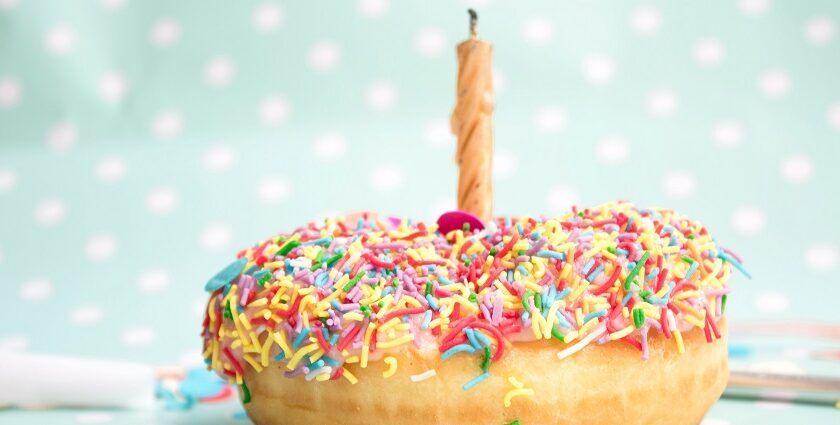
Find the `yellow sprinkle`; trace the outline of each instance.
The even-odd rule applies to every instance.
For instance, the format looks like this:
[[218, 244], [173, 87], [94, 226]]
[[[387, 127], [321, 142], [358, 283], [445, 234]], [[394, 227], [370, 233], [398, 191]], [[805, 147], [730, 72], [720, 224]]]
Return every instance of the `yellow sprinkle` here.
[[268, 300], [265, 298], [259, 298], [248, 304], [249, 309], [251, 307], [256, 307], [263, 306], [267, 304], [268, 304]]
[[271, 335], [267, 335], [264, 343], [261, 350], [261, 365], [266, 368], [269, 364], [269, 354], [273, 339]]
[[541, 314], [535, 308], [531, 310], [531, 327], [534, 337], [538, 340], [542, 339], [542, 333], [540, 325], [540, 322], [542, 318]]
[[280, 332], [274, 332], [272, 335], [275, 341], [279, 346], [284, 353], [285, 357], [288, 358], [291, 356], [291, 350], [289, 346], [284, 333]]
[[581, 308], [577, 308], [575, 311], [575, 317], [578, 327], [582, 326], [584, 317], [583, 313]]
[[344, 376], [351, 384], [352, 385], [358, 384], [358, 380], [348, 369], [344, 368], [343, 374], [343, 378]]
[[370, 347], [369, 344], [363, 344], [361, 355], [360, 365], [362, 368], [366, 368], [368, 364], [368, 360]]
[[691, 315], [685, 315], [684, 314], [683, 319], [689, 323], [699, 328], [704, 328], [705, 326], [705, 322]]
[[237, 339], [236, 339], [232, 341], [230, 345], [231, 349], [236, 349], [243, 345], [242, 344], [241, 340]]
[[331, 376], [329, 373], [322, 373], [315, 377], [316, 381], [321, 382], [329, 380]]
[[379, 331], [381, 332], [385, 332], [392, 327], [400, 323], [400, 319], [399, 317], [395, 317], [390, 320], [381, 326], [380, 325]]
[[357, 363], [360, 361], [359, 357], [354, 355], [354, 356], [347, 357], [345, 360], [346, 363], [350, 364]]
[[557, 311], [560, 307], [562, 301], [555, 301], [551, 306], [549, 310], [546, 325], [543, 331], [543, 339], [551, 339], [551, 332], [554, 327], [554, 325], [556, 318]]
[[313, 343], [302, 348], [295, 352], [287, 364], [287, 370], [294, 370], [303, 357], [308, 354], [319, 349], [318, 343]]
[[389, 356], [384, 359], [385, 363], [389, 366], [387, 370], [383, 371], [383, 378], [389, 378], [395, 374], [397, 370], [397, 360], [394, 356]]
[[393, 340], [382, 342], [378, 342], [377, 345], [378, 348], [390, 348], [394, 347], [410, 342], [414, 340], [414, 334], [407, 334]]
[[216, 317], [215, 313], [216, 297], [212, 297], [207, 307], [207, 312], [210, 319], [210, 327], [212, 328], [215, 323]]
[[249, 363], [258, 373], [262, 371], [263, 367], [249, 355], [247, 354], [243, 354], [242, 357], [245, 361]]
[[314, 363], [315, 362], [321, 358], [325, 353], [320, 347], [319, 348], [316, 352], [311, 355], [309, 360]]
[[681, 333], [678, 329], [674, 329], [676, 330], [672, 330], [677, 347], [679, 353], [684, 353], [685, 351], [683, 339]]
[[620, 339], [628, 335], [633, 332], [634, 328], [633, 326], [628, 326], [623, 329], [612, 333], [608, 336], [610, 340], [615, 340]]
[[519, 396], [533, 396], [535, 393], [533, 389], [528, 389], [521, 388], [517, 389], [514, 389], [507, 392], [504, 397], [504, 403], [505, 407], [510, 407], [512, 403], [512, 398]]
[[579, 335], [578, 331], [570, 331], [570, 332], [564, 335], [564, 341], [565, 343], [569, 343], [575, 340]]
[[360, 313], [354, 312], [348, 312], [343, 315], [343, 318], [347, 320], [355, 321], [359, 321], [360, 322], [364, 320], [364, 316]]

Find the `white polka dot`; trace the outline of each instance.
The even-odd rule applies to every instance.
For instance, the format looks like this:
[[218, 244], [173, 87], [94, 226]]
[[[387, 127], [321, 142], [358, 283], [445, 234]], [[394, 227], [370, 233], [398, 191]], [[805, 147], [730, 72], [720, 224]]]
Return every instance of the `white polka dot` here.
[[195, 299], [192, 305], [192, 311], [195, 316], [199, 318], [203, 318], [207, 310], [207, 302], [206, 298], [202, 298]]
[[287, 200], [292, 190], [292, 184], [284, 177], [271, 176], [263, 179], [259, 184], [257, 190], [258, 199], [266, 203], [278, 203]]
[[739, 5], [741, 10], [745, 15], [752, 16], [757, 16], [766, 13], [769, 4], [769, 0], [740, 0]]
[[34, 215], [36, 222], [42, 225], [48, 226], [57, 224], [61, 222], [65, 215], [65, 206], [63, 202], [57, 199], [47, 199], [40, 202], [35, 208]]
[[200, 241], [202, 246], [208, 249], [217, 249], [226, 246], [232, 237], [230, 228], [226, 225], [221, 223], [213, 223], [204, 228], [200, 237]]
[[754, 235], [759, 233], [765, 228], [765, 215], [760, 209], [748, 206], [736, 208], [730, 221], [737, 232], [743, 235]]
[[19, 0], [0, 0], [0, 10], [10, 10], [17, 6], [17, 1]]
[[262, 100], [259, 107], [259, 114], [263, 123], [271, 126], [280, 124], [286, 121], [290, 111], [290, 106], [286, 98], [279, 96], [271, 96]]
[[541, 133], [554, 134], [559, 132], [566, 128], [568, 121], [566, 111], [561, 107], [553, 105], [549, 105], [543, 107], [538, 110], [534, 117], [534, 124]]
[[629, 145], [621, 136], [606, 136], [597, 143], [596, 150], [596, 154], [600, 162], [609, 165], [618, 165], [627, 161], [630, 151]]
[[170, 286], [171, 280], [169, 273], [167, 271], [160, 269], [149, 269], [140, 274], [137, 279], [137, 286], [142, 292], [151, 293], [159, 292]]
[[25, 351], [29, 347], [30, 343], [29, 339], [27, 337], [19, 335], [15, 335], [0, 339], [0, 352], [7, 351]]
[[700, 425], [730, 425], [730, 423], [728, 420], [716, 418], [704, 418]]
[[111, 235], [105, 234], [90, 236], [85, 245], [85, 252], [88, 259], [94, 262], [101, 262], [111, 259], [116, 253], [118, 246], [116, 239]]
[[113, 415], [109, 413], [103, 412], [87, 412], [76, 415], [75, 420], [76, 424], [98, 424], [109, 423], [113, 421]]
[[806, 22], [804, 28], [804, 37], [811, 43], [818, 46], [827, 44], [833, 40], [835, 36], [836, 30], [834, 22], [830, 18], [823, 16], [819, 16], [811, 19]]
[[564, 212], [570, 210], [571, 207], [579, 202], [578, 194], [576, 190], [567, 186], [556, 186], [549, 191], [546, 198], [546, 203], [552, 212]]
[[204, 358], [201, 352], [197, 350], [193, 350], [181, 353], [178, 357], [178, 365], [185, 367], [190, 367], [205, 366]]
[[696, 184], [694, 176], [688, 172], [683, 170], [675, 170], [665, 175], [662, 181], [662, 187], [664, 192], [672, 198], [677, 199], [684, 199], [691, 195], [694, 191]]
[[127, 167], [125, 161], [119, 157], [107, 157], [102, 160], [96, 165], [95, 174], [98, 180], [102, 182], [109, 183], [115, 182], [121, 179], [125, 176]]
[[146, 207], [151, 214], [160, 215], [170, 214], [177, 207], [178, 201], [178, 195], [176, 191], [169, 187], [160, 187], [150, 192], [146, 198]]
[[9, 76], [0, 76], [0, 108], [10, 108], [14, 106], [19, 102], [23, 89], [19, 81], [15, 77]]
[[711, 136], [717, 146], [726, 149], [732, 148], [740, 144], [743, 138], [743, 130], [740, 124], [733, 121], [723, 121], [716, 123], [711, 132]]
[[[803, 375], [805, 372], [801, 366], [794, 362], [786, 360], [765, 360], [753, 362], [746, 368], [750, 371], [764, 373], [777, 373], [793, 375]], [[777, 389], [767, 389], [761, 391], [762, 395], [774, 398], [785, 399], [791, 399], [796, 397], [796, 393], [785, 390]]]
[[445, 32], [439, 28], [426, 28], [421, 30], [416, 34], [414, 42], [415, 44], [415, 48], [420, 55], [424, 57], [435, 57], [440, 55], [448, 45]]
[[436, 201], [432, 202], [431, 207], [429, 211], [429, 215], [430, 221], [434, 221], [444, 213], [457, 210], [457, 206], [453, 195], [453, 199], [440, 199]]
[[235, 67], [233, 63], [228, 57], [213, 57], [205, 66], [204, 73], [205, 80], [210, 86], [220, 87], [228, 85], [234, 77], [235, 71]]
[[77, 139], [77, 131], [75, 125], [70, 122], [61, 122], [52, 126], [48, 131], [46, 137], [46, 142], [47, 146], [52, 152], [59, 153], [63, 153], [69, 151], [74, 145]]
[[785, 357], [796, 360], [805, 360], [811, 358], [811, 352], [809, 349], [801, 347], [790, 347], [792, 348], [787, 348], [782, 351], [782, 355]]
[[342, 157], [345, 153], [347, 146], [346, 138], [341, 134], [337, 133], [328, 133], [320, 136], [316, 139], [313, 145], [315, 156], [322, 161], [333, 161]]
[[66, 26], [61, 25], [50, 28], [44, 35], [44, 46], [47, 50], [49, 52], [56, 55], [63, 55], [69, 53], [74, 47], [76, 39], [75, 31]]
[[516, 173], [518, 165], [518, 161], [516, 156], [513, 153], [506, 150], [497, 149], [493, 156], [492, 168], [493, 177], [498, 180], [504, 180], [512, 176]]
[[136, 327], [127, 329], [122, 334], [122, 341], [124, 345], [131, 347], [136, 347], [148, 345], [156, 338], [156, 333], [153, 329], [146, 327]]
[[341, 52], [339, 47], [335, 42], [329, 41], [322, 41], [313, 45], [310, 49], [308, 55], [308, 63], [315, 71], [322, 72], [326, 72], [335, 68], [338, 64], [341, 58]]
[[808, 267], [814, 271], [823, 272], [833, 271], [837, 268], [838, 260], [840, 260], [840, 254], [836, 245], [824, 244], [817, 244], [808, 248], [805, 253], [805, 260]]
[[160, 139], [170, 139], [179, 135], [182, 130], [183, 125], [181, 113], [173, 110], [166, 110], [158, 113], [155, 117], [152, 126], [153, 132], [156, 137]]
[[763, 73], [759, 78], [758, 84], [761, 92], [766, 96], [770, 98], [780, 98], [785, 96], [791, 91], [791, 83], [789, 77], [784, 71], [774, 70]]
[[52, 286], [49, 280], [43, 279], [35, 279], [26, 282], [21, 285], [18, 293], [21, 300], [31, 302], [41, 301], [49, 297], [52, 291]]
[[372, 109], [378, 111], [386, 111], [391, 109], [394, 107], [398, 100], [399, 95], [398, 90], [393, 83], [386, 81], [380, 81], [372, 84], [368, 89], [366, 93], [366, 104]]
[[778, 313], [787, 310], [789, 303], [786, 295], [777, 291], [768, 291], [761, 294], [756, 298], [755, 303], [756, 307], [760, 310], [767, 313]]
[[257, 6], [254, 11], [252, 17], [252, 23], [257, 30], [261, 32], [270, 32], [274, 31], [281, 26], [284, 22], [285, 15], [283, 9], [278, 5], [271, 3], [264, 3]]
[[394, 165], [390, 164], [386, 164], [375, 167], [369, 177], [371, 186], [378, 191], [391, 191], [400, 188], [403, 182], [403, 173], [401, 169]]
[[725, 54], [724, 46], [717, 40], [713, 39], [705, 39], [697, 42], [694, 49], [694, 57], [698, 64], [705, 66], [715, 66], [721, 63]]
[[811, 179], [814, 173], [814, 167], [813, 163], [809, 157], [802, 155], [792, 155], [781, 162], [781, 173], [783, 178], [787, 181], [793, 183], [804, 183]]
[[585, 78], [589, 83], [598, 86], [604, 85], [612, 81], [615, 71], [614, 65], [611, 59], [602, 55], [591, 55], [584, 59], [582, 66], [582, 71]]
[[631, 15], [630, 22], [631, 28], [636, 32], [642, 35], [652, 35], [658, 32], [660, 29], [662, 21], [661, 16], [658, 10], [651, 6], [642, 6], [635, 9]]
[[493, 83], [493, 89], [496, 95], [500, 94], [505, 92], [507, 87], [507, 81], [508, 81], [506, 73], [500, 69], [494, 68], [492, 72], [493, 73], [492, 77]]
[[153, 26], [151, 31], [150, 38], [151, 42], [156, 46], [161, 47], [168, 47], [174, 44], [180, 36], [181, 29], [180, 28], [180, 24], [172, 18], [163, 18], [156, 21]]
[[218, 145], [212, 147], [205, 153], [203, 161], [206, 169], [212, 172], [221, 172], [230, 168], [236, 160], [237, 154], [233, 147], [228, 146]]
[[451, 133], [449, 123], [443, 120], [437, 120], [427, 124], [425, 128], [425, 140], [431, 145], [435, 147], [448, 147], [453, 145], [455, 141], [455, 136]]
[[826, 115], [828, 123], [833, 127], [838, 130], [840, 130], [840, 103], [837, 103], [830, 106], [828, 110]]
[[91, 325], [96, 323], [102, 320], [104, 313], [100, 307], [93, 305], [79, 306], [70, 312], [70, 320], [75, 324], [80, 326]]
[[115, 71], [105, 75], [100, 79], [99, 86], [99, 94], [104, 101], [108, 103], [117, 103], [121, 102], [127, 93], [129, 88], [128, 82], [124, 74]]
[[115, 10], [120, 8], [125, 4], [125, 0], [100, 0], [100, 3], [102, 7], [108, 10]]
[[521, 32], [524, 39], [531, 44], [536, 45], [544, 45], [551, 41], [554, 32], [552, 24], [546, 19], [542, 17], [531, 17], [525, 21], [521, 28]]
[[678, 97], [672, 90], [666, 89], [657, 89], [649, 94], [647, 98], [647, 108], [651, 114], [657, 117], [669, 117], [673, 115], [678, 108]]
[[383, 16], [389, 8], [389, 0], [357, 0], [357, 9], [362, 16], [370, 18], [375, 18]]
[[2, 193], [11, 190], [15, 185], [17, 181], [17, 175], [15, 171], [10, 169], [0, 169], [0, 193]]

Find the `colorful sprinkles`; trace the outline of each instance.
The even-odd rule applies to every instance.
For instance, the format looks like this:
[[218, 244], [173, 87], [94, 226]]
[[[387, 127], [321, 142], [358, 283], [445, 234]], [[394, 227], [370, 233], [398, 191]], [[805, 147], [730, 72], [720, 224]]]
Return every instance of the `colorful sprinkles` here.
[[[571, 212], [555, 218], [501, 218], [481, 227], [463, 226], [442, 234], [436, 226], [364, 216], [354, 223], [328, 219], [322, 225], [310, 224], [239, 252], [237, 260], [213, 277], [205, 286], [210, 295], [203, 327], [205, 362], [248, 394], [243, 378], [247, 367], [258, 372], [276, 362], [286, 365], [285, 376], [317, 381], [345, 379], [354, 384], [358, 381], [350, 369], [367, 367], [371, 361], [384, 361], [383, 376], [390, 379], [397, 371], [397, 358], [388, 354], [434, 341], [443, 360], [458, 356], [476, 357], [476, 377], [462, 384], [465, 391], [485, 381], [512, 342], [546, 339], [556, 340], [560, 360], [590, 345], [619, 341], [638, 349], [642, 359], [648, 356], [648, 334], [652, 330], [673, 341], [679, 353], [685, 350], [682, 333], [698, 327], [709, 342], [721, 337], [717, 325], [725, 308], [731, 268], [746, 273], [737, 256], [719, 246], [702, 225], [666, 209], [641, 209], [623, 201]], [[513, 388], [504, 397], [505, 406], [515, 397], [534, 394], [511, 377]], [[414, 383], [436, 376], [435, 369], [409, 376]]]

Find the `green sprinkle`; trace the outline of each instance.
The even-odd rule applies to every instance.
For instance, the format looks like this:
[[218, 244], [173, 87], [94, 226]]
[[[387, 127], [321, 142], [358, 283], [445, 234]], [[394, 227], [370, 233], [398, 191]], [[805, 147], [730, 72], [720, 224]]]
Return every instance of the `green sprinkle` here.
[[364, 315], [365, 317], [369, 317], [371, 314], [370, 306], [369, 308], [367, 305], [364, 305], [360, 307], [360, 309]]
[[345, 292], [349, 292], [366, 274], [366, 271], [359, 272], [356, 276], [346, 283], [343, 289]]
[[489, 368], [491, 357], [491, 352], [489, 347], [485, 347], [484, 350], [484, 357], [482, 361], [481, 367], [484, 372], [487, 372]]
[[314, 260], [313, 265], [310, 269], [310, 271], [314, 271], [319, 269], [323, 263], [322, 262], [325, 251], [324, 250], [320, 250], [316, 256]]
[[471, 263], [471, 260], [468, 259], [464, 261], [464, 265], [467, 267], [470, 267]]
[[551, 331], [551, 335], [556, 339], [557, 339], [562, 342], [566, 342], [564, 340], [564, 335], [560, 334], [558, 330], [557, 329], [553, 327]]
[[537, 293], [535, 296], [535, 307], [538, 309], [542, 309], [542, 298], [540, 293]]
[[465, 222], [462, 227], [463, 231], [467, 232], [468, 231], [470, 230], [470, 223], [466, 222]]
[[285, 244], [278, 252], [279, 255], [283, 256], [287, 255], [290, 251], [297, 247], [301, 245], [300, 241], [291, 241]]
[[430, 295], [432, 292], [433, 285], [430, 282], [426, 284], [425, 289], [425, 295]]
[[607, 247], [607, 251], [614, 255], [617, 253], [617, 249], [614, 247]]
[[495, 256], [498, 251], [497, 251], [496, 247], [492, 247], [489, 252], [489, 255], [494, 256]]
[[531, 289], [527, 289], [525, 293], [525, 295], [522, 299], [522, 303], [523, 307], [527, 312], [529, 308], [528, 302], [527, 302], [529, 298], [533, 297], [534, 293]]
[[723, 314], [725, 312], [727, 300], [727, 294], [723, 294], [722, 296], [721, 303], [721, 313]]
[[639, 292], [639, 296], [646, 300], [651, 294], [652, 293], [648, 290], [644, 290]]
[[504, 425], [521, 425], [519, 420], [515, 420], [511, 422]]
[[649, 256], [649, 252], [644, 252], [634, 268], [628, 275], [624, 283], [624, 289], [629, 291], [631, 282], [633, 281], [638, 274], [643, 268]]
[[243, 379], [243, 382], [241, 386], [243, 394], [243, 404], [248, 404], [251, 400], [251, 394], [249, 389], [247, 385]]
[[641, 308], [634, 308], [633, 311], [633, 317], [635, 328], [639, 329], [640, 328], [644, 325], [645, 321], [645, 317], [644, 312]]
[[578, 216], [582, 218], [583, 216], [584, 218], [584, 214], [583, 211], [580, 211], [578, 214]]
[[685, 262], [689, 264], [693, 264], [695, 261], [690, 257], [686, 256], [682, 256], [681, 259]]
[[688, 235], [687, 234], [686, 238], [691, 240], [695, 239], [695, 236], [692, 234]]
[[329, 268], [333, 266], [341, 257], [342, 259], [343, 254], [335, 254], [326, 261], [327, 267]]
[[226, 305], [224, 313], [224, 317], [228, 319], [232, 319], [232, 314], [230, 304], [230, 300], [228, 299], [226, 303]]
[[478, 303], [477, 296], [475, 293], [471, 293], [468, 298], [472, 303]]
[[394, 278], [393, 283], [392, 281], [392, 286], [394, 287], [398, 287], [400, 283], [400, 280], [398, 278]]

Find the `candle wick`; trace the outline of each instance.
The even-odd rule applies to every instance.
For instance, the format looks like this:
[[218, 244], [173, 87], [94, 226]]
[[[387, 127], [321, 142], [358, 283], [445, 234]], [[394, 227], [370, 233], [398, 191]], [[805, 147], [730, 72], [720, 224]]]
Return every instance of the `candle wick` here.
[[471, 8], [467, 10], [470, 17], [470, 34], [472, 38], [476, 38], [477, 37], [477, 33], [476, 29], [477, 23], [478, 18], [477, 13], [474, 9]]

